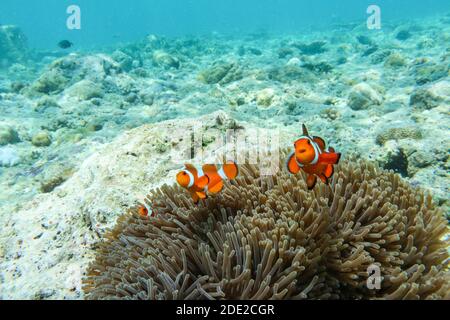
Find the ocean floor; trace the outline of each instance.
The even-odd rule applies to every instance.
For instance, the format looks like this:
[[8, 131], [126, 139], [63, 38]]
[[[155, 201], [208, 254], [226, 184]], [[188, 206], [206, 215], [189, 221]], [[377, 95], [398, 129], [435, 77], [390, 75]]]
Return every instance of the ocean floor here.
[[347, 157], [354, 155], [376, 161], [382, 168], [395, 170], [414, 186], [422, 188], [431, 193], [435, 202], [448, 214], [450, 206], [450, 134], [450, 14], [420, 20], [385, 24], [381, 31], [368, 31], [363, 24], [347, 24], [320, 31], [304, 30], [288, 35], [275, 35], [264, 32], [233, 37], [215, 34], [209, 36], [169, 39], [153, 34], [133, 44], [118, 44], [115, 48], [86, 52], [75, 48], [69, 52], [35, 52], [24, 48], [19, 28], [0, 25], [0, 284], [0, 299], [82, 299], [81, 277], [106, 229], [112, 226], [116, 218], [150, 190], [165, 183], [174, 183], [174, 176], [182, 166], [174, 149], [182, 135], [190, 135], [190, 128], [201, 123], [203, 132], [211, 128], [223, 133], [232, 129], [255, 130], [259, 128], [272, 136], [279, 135], [281, 147], [289, 147], [301, 133], [301, 124], [305, 123], [312, 134], [321, 136]]

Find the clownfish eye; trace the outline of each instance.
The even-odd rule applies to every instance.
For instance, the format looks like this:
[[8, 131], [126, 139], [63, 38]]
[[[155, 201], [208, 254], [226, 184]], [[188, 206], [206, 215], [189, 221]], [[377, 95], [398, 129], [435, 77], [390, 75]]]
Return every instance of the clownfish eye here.
[[310, 146], [311, 143], [310, 140], [307, 140], [307, 142]]

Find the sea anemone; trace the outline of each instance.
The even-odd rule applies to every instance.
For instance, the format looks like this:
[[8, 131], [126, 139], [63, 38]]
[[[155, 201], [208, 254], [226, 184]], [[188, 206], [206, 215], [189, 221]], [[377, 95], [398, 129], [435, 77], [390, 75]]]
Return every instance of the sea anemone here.
[[[411, 187], [396, 174], [381, 170], [371, 162], [351, 160], [342, 162], [336, 169], [336, 174], [330, 186], [319, 183], [313, 191], [308, 191], [302, 174], [292, 175], [282, 170], [272, 176], [261, 176], [257, 167], [252, 165], [241, 165], [238, 179], [226, 183], [224, 191], [195, 206], [188, 194], [177, 186], [165, 186], [151, 193], [145, 201], [154, 208], [155, 217], [141, 217], [135, 207], [118, 219], [117, 227], [106, 235], [106, 240], [100, 244], [95, 261], [89, 267], [83, 285], [86, 299], [343, 299], [450, 299], [448, 263], [448, 231], [443, 212], [433, 204], [430, 196]], [[369, 272], [373, 269], [379, 269], [379, 287], [368, 286]]]

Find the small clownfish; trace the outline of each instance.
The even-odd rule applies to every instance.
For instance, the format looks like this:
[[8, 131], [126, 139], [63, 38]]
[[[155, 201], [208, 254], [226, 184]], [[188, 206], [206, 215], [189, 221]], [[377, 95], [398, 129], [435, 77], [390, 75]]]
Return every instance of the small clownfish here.
[[199, 201], [199, 200], [207, 198], [207, 192], [214, 194], [218, 193], [224, 188], [224, 181], [228, 180], [232, 180], [236, 178], [239, 172], [236, 162], [230, 161], [223, 165], [222, 165], [220, 169], [214, 164], [208, 164], [204, 165], [200, 168], [189, 164], [186, 164], [184, 169], [176, 175], [176, 179], [179, 185], [189, 191], [196, 205]]
[[144, 217], [148, 217], [149, 215], [150, 212], [152, 214], [149, 216], [154, 216], [156, 213], [148, 206], [150, 205], [144, 204], [139, 204], [137, 208], [137, 211], [140, 216]]
[[315, 186], [317, 181], [317, 177], [319, 177], [323, 183], [328, 184], [330, 179], [334, 173], [334, 165], [338, 163], [342, 153], [336, 153], [333, 147], [326, 149], [326, 143], [322, 138], [315, 136], [311, 138], [305, 125], [303, 123], [303, 136], [298, 139], [295, 143], [295, 151], [290, 154], [287, 161], [287, 168], [290, 173], [297, 174], [301, 169], [308, 174], [307, 181], [308, 190], [312, 190]]

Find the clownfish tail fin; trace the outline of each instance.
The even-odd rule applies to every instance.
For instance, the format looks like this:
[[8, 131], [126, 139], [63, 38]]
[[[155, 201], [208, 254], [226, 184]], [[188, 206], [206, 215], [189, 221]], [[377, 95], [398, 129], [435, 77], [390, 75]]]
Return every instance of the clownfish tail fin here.
[[337, 155], [337, 159], [335, 163], [336, 164], [338, 164], [341, 158], [342, 154], [340, 153], [334, 153]]

